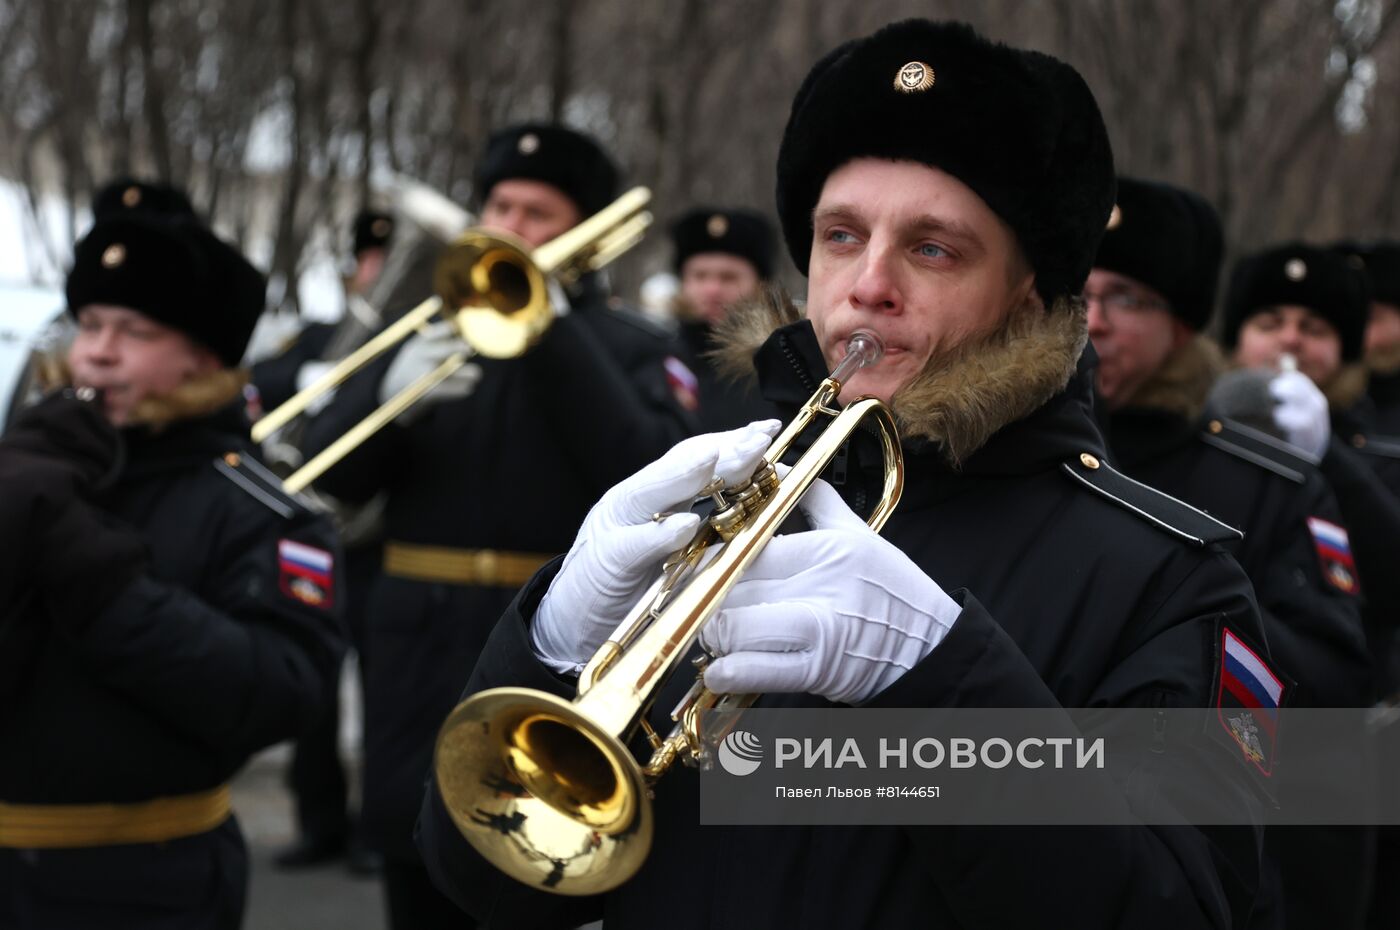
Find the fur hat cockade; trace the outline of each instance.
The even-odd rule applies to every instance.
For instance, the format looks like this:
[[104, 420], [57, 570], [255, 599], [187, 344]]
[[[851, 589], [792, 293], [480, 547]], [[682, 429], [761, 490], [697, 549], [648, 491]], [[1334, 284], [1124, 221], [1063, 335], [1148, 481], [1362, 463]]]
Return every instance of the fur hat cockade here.
[[1241, 326], [1256, 313], [1275, 306], [1299, 306], [1307, 308], [1327, 320], [1339, 333], [1343, 361], [1353, 361], [1360, 358], [1369, 308], [1368, 288], [1364, 272], [1338, 251], [1299, 243], [1289, 243], [1241, 259], [1234, 267], [1225, 302], [1222, 340], [1227, 349], [1236, 347]]
[[352, 254], [356, 256], [370, 248], [386, 248], [394, 231], [394, 219], [389, 213], [372, 210], [362, 210], [356, 216], [352, 227], [353, 241]]
[[265, 279], [240, 253], [196, 220], [176, 215], [117, 215], [99, 221], [76, 246], [74, 263], [66, 282], [67, 306], [72, 315], [91, 303], [128, 307], [185, 334], [213, 352], [228, 367], [239, 364], [265, 300]]
[[1118, 178], [1117, 197], [1094, 266], [1129, 276], [1161, 293], [1169, 301], [1171, 312], [1197, 332], [1204, 328], [1211, 316], [1223, 257], [1223, 233], [1218, 215], [1211, 205], [1195, 193], [1169, 185], [1123, 177]]
[[188, 197], [182, 190], [164, 183], [143, 181], [128, 177], [120, 177], [109, 182], [95, 194], [92, 205], [94, 221], [135, 213], [185, 217], [195, 220], [196, 214]]
[[620, 180], [618, 169], [597, 142], [586, 135], [557, 125], [530, 123], [511, 127], [494, 134], [489, 141], [476, 173], [476, 196], [483, 204], [493, 187], [502, 180], [519, 179], [540, 181], [556, 187], [573, 201], [585, 218], [608, 206], [617, 197]]
[[716, 252], [732, 255], [748, 261], [761, 279], [771, 278], [775, 236], [773, 226], [765, 216], [753, 210], [700, 207], [687, 212], [673, 223], [670, 230], [675, 248], [675, 269], [679, 273], [687, 259], [697, 254]]
[[965, 24], [909, 19], [838, 47], [815, 65], [797, 92], [781, 144], [777, 173], [777, 208], [788, 247], [800, 271], [807, 272], [812, 236], [811, 215], [827, 178], [836, 168], [857, 157], [909, 160], [934, 166], [961, 180], [1011, 227], [1036, 274], [1036, 288], [1048, 306], [1081, 290], [1114, 201], [1114, 173], [1108, 136], [1092, 93], [1075, 69], [1049, 56], [988, 41]]

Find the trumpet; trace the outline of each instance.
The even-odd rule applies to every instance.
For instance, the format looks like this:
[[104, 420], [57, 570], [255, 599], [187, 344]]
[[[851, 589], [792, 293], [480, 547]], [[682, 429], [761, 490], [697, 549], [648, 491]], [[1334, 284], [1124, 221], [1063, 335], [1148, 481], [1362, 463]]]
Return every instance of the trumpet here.
[[413, 382], [286, 479], [283, 485], [290, 494], [304, 489], [360, 444], [401, 414], [477, 354], [494, 359], [515, 358], [527, 352], [544, 335], [556, 316], [549, 290], [553, 282], [566, 287], [585, 274], [600, 269], [638, 243], [653, 218], [644, 209], [651, 197], [649, 189], [638, 187], [628, 191], [609, 206], [558, 237], [533, 249], [514, 235], [474, 228], [461, 233], [447, 248], [434, 268], [434, 293], [331, 368], [323, 376], [254, 424], [252, 438], [259, 443], [287, 424], [367, 364], [439, 316], [451, 323], [464, 344], [462, 349]]
[[[704, 732], [705, 711], [741, 711], [760, 695], [717, 695], [698, 678], [671, 715], [675, 727], [664, 739], [648, 722], [647, 713], [709, 619], [851, 434], [869, 418], [876, 426], [884, 460], [882, 496], [867, 521], [877, 532], [896, 506], [903, 488], [903, 460], [893, 414], [881, 400], [864, 395], [839, 410], [835, 405], [843, 383], [861, 367], [878, 362], [884, 347], [874, 334], [859, 331], [849, 340], [846, 356], [772, 444], [750, 478], [734, 486], [705, 488], [719, 506], [683, 548], [665, 561], [660, 577], [584, 667], [572, 702], [543, 691], [512, 687], [489, 689], [465, 699], [448, 715], [435, 744], [434, 768], [442, 799], [458, 830], [481, 855], [520, 882], [558, 894], [590, 895], [616, 888], [642, 867], [654, 835], [651, 788], [676, 761], [704, 766], [722, 733]], [[790, 447], [819, 418], [831, 418], [784, 477], [776, 466]], [[644, 766], [625, 745], [637, 733], [644, 735], [653, 752]]]

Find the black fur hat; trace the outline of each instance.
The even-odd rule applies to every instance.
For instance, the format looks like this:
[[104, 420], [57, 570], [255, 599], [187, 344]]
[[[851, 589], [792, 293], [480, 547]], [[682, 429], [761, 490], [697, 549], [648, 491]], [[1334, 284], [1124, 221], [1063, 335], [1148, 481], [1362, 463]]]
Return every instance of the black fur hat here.
[[1368, 281], [1371, 301], [1400, 306], [1400, 241], [1381, 240], [1367, 244], [1348, 242], [1338, 243], [1334, 248], [1343, 253], [1354, 266], [1364, 271]]
[[718, 252], [736, 256], [751, 263], [761, 279], [771, 277], [775, 236], [773, 226], [765, 216], [753, 210], [700, 207], [687, 212], [673, 223], [670, 230], [675, 248], [675, 270], [680, 272], [686, 260], [696, 254]]
[[483, 204], [495, 184], [503, 180], [522, 179], [541, 181], [557, 188], [573, 200], [585, 218], [607, 206], [616, 198], [620, 181], [618, 169], [597, 142], [584, 134], [557, 125], [530, 123], [511, 127], [494, 134], [489, 141], [476, 173], [476, 195]]
[[1117, 199], [1093, 265], [1134, 278], [1167, 297], [1172, 313], [1197, 331], [1203, 329], [1211, 315], [1223, 257], [1223, 232], [1217, 212], [1206, 200], [1191, 191], [1165, 184], [1122, 177], [1117, 182]]
[[1350, 361], [1360, 358], [1369, 307], [1369, 293], [1364, 273], [1337, 250], [1290, 242], [1241, 259], [1234, 267], [1225, 301], [1222, 340], [1228, 349], [1237, 346], [1240, 329], [1250, 316], [1269, 307], [1290, 305], [1306, 307], [1324, 318], [1335, 327], [1341, 339], [1343, 360]]
[[366, 249], [387, 247], [394, 230], [394, 218], [385, 212], [370, 210], [362, 210], [355, 218], [353, 226], [353, 254], [357, 256]]
[[131, 308], [184, 333], [212, 351], [228, 368], [239, 364], [264, 303], [265, 279], [239, 252], [192, 218], [133, 213], [101, 219], [76, 246], [74, 263], [66, 282], [67, 309], [75, 316], [83, 306], [99, 303]]
[[1047, 303], [1081, 291], [1114, 201], [1114, 173], [1108, 136], [1093, 96], [1075, 69], [1049, 56], [989, 42], [965, 24], [910, 19], [838, 47], [815, 65], [798, 90], [781, 144], [777, 172], [777, 208], [788, 247], [798, 268], [806, 274], [812, 237], [811, 214], [829, 174], [844, 163], [861, 156], [910, 160], [935, 166], [962, 181], [1011, 227], [1036, 274], [1036, 288]]
[[134, 212], [196, 218], [196, 214], [188, 197], [182, 190], [163, 183], [142, 181], [129, 177], [120, 177], [108, 183], [95, 194], [92, 205], [94, 222], [114, 216], [128, 215]]

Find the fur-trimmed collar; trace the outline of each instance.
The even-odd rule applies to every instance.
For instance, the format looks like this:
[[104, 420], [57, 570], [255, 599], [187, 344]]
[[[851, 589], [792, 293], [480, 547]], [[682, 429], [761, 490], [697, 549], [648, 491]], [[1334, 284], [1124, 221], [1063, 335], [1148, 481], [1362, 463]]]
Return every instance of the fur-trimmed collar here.
[[1328, 383], [1320, 387], [1328, 401], [1330, 409], [1335, 412], [1350, 411], [1365, 395], [1369, 385], [1370, 371], [1364, 363], [1355, 362], [1343, 365]]
[[1366, 354], [1365, 361], [1366, 367], [1375, 375], [1389, 376], [1400, 373], [1400, 344], [1383, 349], [1372, 350]]
[[1227, 366], [1219, 347], [1206, 336], [1198, 334], [1169, 355], [1157, 371], [1124, 403], [1123, 408], [1159, 410], [1183, 416], [1193, 421], [1202, 411], [1211, 387]]
[[[947, 355], [931, 360], [920, 375], [894, 395], [892, 407], [902, 436], [923, 438], [937, 443], [950, 465], [959, 466], [1004, 426], [1030, 414], [1066, 388], [1087, 341], [1086, 311], [1081, 302], [1064, 299], [1048, 310], [1030, 306], [1012, 316], [1006, 325], [988, 337], [960, 346]], [[709, 355], [720, 375], [737, 380], [755, 379], [753, 355], [775, 329], [801, 319], [803, 313], [779, 290], [767, 290], [761, 297], [732, 309], [715, 331], [715, 348]]]
[[[153, 432], [160, 432], [177, 422], [209, 416], [232, 403], [241, 395], [250, 378], [247, 369], [219, 369], [189, 380], [165, 395], [147, 398], [139, 403], [125, 427], [144, 427]], [[44, 380], [46, 389], [71, 386], [71, 373], [65, 362], [55, 366]]]

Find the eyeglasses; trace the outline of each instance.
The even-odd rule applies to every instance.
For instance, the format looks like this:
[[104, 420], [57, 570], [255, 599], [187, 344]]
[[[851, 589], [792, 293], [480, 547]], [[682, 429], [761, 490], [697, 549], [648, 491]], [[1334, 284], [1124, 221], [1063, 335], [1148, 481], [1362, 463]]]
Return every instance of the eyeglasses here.
[[1132, 314], [1153, 309], [1169, 309], [1167, 304], [1161, 299], [1145, 296], [1128, 291], [1110, 291], [1100, 294], [1084, 292], [1081, 296], [1087, 306], [1090, 302], [1097, 302], [1106, 314], [1110, 316], [1123, 313]]

